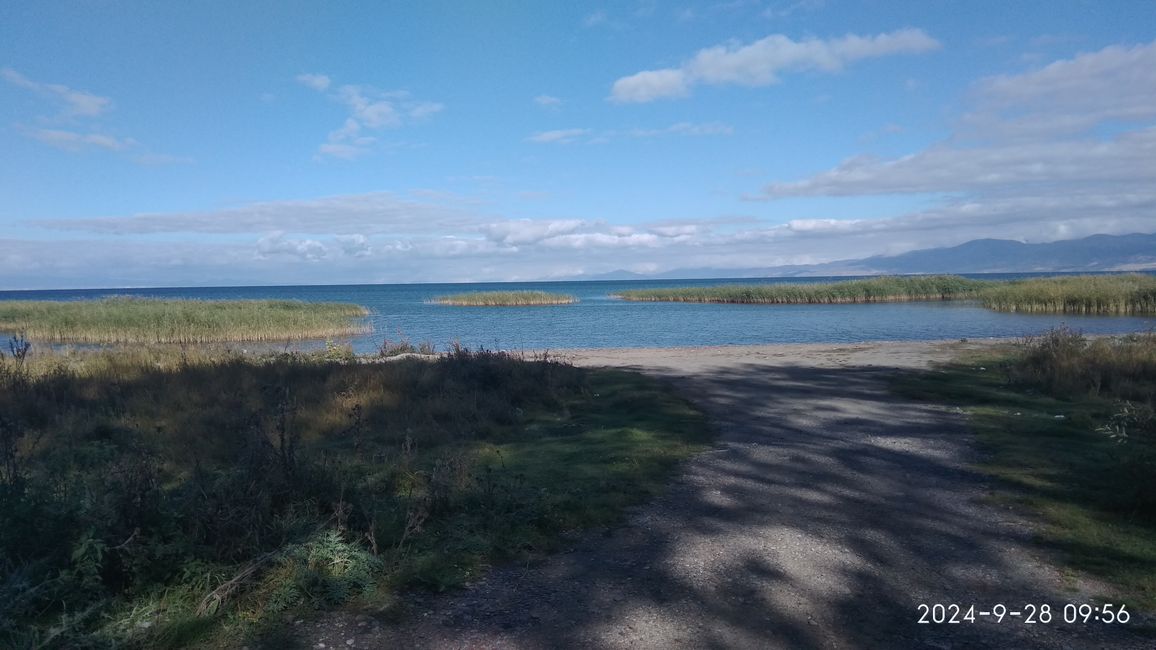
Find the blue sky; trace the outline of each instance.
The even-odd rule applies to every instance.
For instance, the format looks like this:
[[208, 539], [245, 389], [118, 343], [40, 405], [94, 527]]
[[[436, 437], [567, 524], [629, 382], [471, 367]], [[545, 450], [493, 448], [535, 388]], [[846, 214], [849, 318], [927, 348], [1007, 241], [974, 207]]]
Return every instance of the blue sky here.
[[697, 3], [653, 1], [601, 3], [100, 2], [3, 3], [0, 15], [0, 289], [28, 288], [550, 279], [622, 269], [645, 272], [694, 267], [754, 267], [855, 258], [993, 237], [1038, 241], [1156, 229], [1156, 2], [909, 2], [806, 0]]

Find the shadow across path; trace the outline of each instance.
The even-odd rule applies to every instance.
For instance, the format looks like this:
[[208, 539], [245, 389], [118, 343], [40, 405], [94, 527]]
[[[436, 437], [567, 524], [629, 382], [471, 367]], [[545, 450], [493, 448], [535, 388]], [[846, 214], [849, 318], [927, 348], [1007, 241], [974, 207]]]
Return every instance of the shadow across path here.
[[[314, 625], [309, 646], [346, 647], [640, 648], [1142, 648], [1152, 643], [1106, 625], [1063, 624], [1061, 607], [1081, 597], [1064, 590], [1059, 574], [1028, 552], [1030, 529], [1013, 515], [986, 502], [984, 479], [972, 471], [972, 441], [961, 417], [947, 408], [904, 401], [888, 392], [889, 378], [914, 370], [855, 365], [853, 356], [836, 364], [807, 365], [780, 358], [705, 364], [685, 362], [673, 356], [635, 369], [663, 378], [708, 413], [719, 433], [716, 447], [692, 460], [666, 494], [634, 512], [624, 526], [584, 537], [570, 550], [533, 565], [501, 567], [471, 589], [427, 602], [409, 622], [392, 626], [340, 617]], [[1026, 615], [1025, 604], [1052, 606], [1052, 623], [1026, 624], [1023, 615], [996, 622], [992, 616], [958, 624], [919, 624], [920, 605], [937, 603], [987, 611], [999, 602]]]

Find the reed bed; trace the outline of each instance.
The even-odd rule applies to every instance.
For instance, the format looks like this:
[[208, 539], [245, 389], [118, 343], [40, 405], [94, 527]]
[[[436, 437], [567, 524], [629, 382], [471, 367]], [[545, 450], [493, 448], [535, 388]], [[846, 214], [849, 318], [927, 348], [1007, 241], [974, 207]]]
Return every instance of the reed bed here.
[[309, 303], [293, 300], [229, 300], [153, 299], [129, 297], [112, 297], [98, 300], [71, 301], [0, 301], [0, 332], [20, 332], [32, 340], [63, 343], [130, 344], [174, 343], [192, 344], [237, 341], [275, 341], [315, 339], [364, 333], [370, 328], [356, 320], [369, 314], [366, 309], [357, 305], [340, 303]]
[[496, 291], [468, 292], [437, 297], [433, 301], [439, 304], [457, 306], [532, 306], [570, 304], [577, 302], [577, 298], [568, 294], [552, 293], [543, 291], [526, 290], [522, 291]]
[[951, 275], [893, 276], [822, 283], [786, 284], [733, 285], [660, 289], [627, 290], [615, 295], [623, 300], [710, 303], [769, 304], [835, 304], [949, 300], [974, 298], [991, 283], [985, 281], [973, 280]]
[[1034, 313], [1067, 313], [1089, 315], [1131, 315], [1156, 313], [1156, 277], [1138, 274], [1122, 275], [1053, 277], [994, 284], [982, 292], [981, 298], [983, 306], [1000, 311]]

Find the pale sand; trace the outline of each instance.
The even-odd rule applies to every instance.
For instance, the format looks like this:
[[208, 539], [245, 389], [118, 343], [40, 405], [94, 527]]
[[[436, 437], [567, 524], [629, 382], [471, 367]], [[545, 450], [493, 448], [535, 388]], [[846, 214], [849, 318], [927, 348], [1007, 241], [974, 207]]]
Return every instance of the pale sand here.
[[802, 365], [821, 368], [831, 368], [848, 366], [909, 369], [926, 368], [935, 363], [946, 362], [963, 353], [978, 351], [1014, 341], [1014, 339], [971, 339], [966, 341], [954, 340], [924, 341], [893, 341], [835, 344], [783, 344], [661, 348], [582, 349], [556, 351], [557, 356], [579, 365], [648, 368], [663, 368], [692, 373], [715, 367], [740, 363], [771, 365]]

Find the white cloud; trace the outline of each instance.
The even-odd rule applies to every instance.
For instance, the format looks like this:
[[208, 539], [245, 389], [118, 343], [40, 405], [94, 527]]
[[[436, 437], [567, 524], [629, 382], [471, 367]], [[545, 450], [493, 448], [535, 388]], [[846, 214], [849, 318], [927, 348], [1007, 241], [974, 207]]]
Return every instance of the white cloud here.
[[259, 259], [285, 255], [299, 258], [308, 261], [314, 262], [324, 259], [328, 253], [325, 247], [320, 241], [309, 239], [288, 239], [283, 232], [274, 232], [259, 239], [257, 243], [256, 254]]
[[909, 155], [888, 159], [857, 155], [826, 171], [801, 180], [768, 183], [759, 198], [922, 194], [941, 195], [939, 206], [890, 219], [800, 219], [786, 225], [794, 235], [863, 242], [865, 247], [878, 249], [885, 238], [904, 250], [962, 243], [971, 238], [996, 237], [1034, 241], [1050, 241], [1104, 233], [1152, 232], [1156, 208], [1156, 43], [1131, 47], [1113, 46], [1059, 61], [1019, 74], [1001, 75], [980, 80], [972, 87], [972, 104], [950, 139]]
[[207, 212], [187, 212], [79, 219], [47, 219], [28, 221], [29, 225], [55, 230], [121, 235], [167, 233], [256, 233], [279, 232], [349, 235], [358, 234], [386, 234], [451, 232], [476, 226], [482, 217], [455, 207], [403, 199], [392, 193], [378, 192], [364, 194], [327, 197], [317, 199], [259, 202]]
[[1021, 74], [989, 77], [976, 84], [974, 91], [977, 108], [963, 117], [961, 126], [965, 134], [1002, 137], [1051, 137], [1084, 131], [1104, 121], [1142, 122], [1156, 118], [1156, 42], [1132, 47], [1113, 45], [1097, 51], [1054, 62], [1037, 70]]
[[99, 151], [123, 153], [134, 163], [149, 166], [192, 162], [186, 157], [155, 153], [145, 150], [138, 141], [130, 137], [119, 137], [105, 133], [99, 128], [100, 118], [110, 110], [113, 104], [111, 99], [83, 91], [76, 90], [64, 85], [34, 81], [12, 69], [0, 67], [0, 78], [16, 87], [23, 88], [47, 99], [59, 109], [54, 115], [41, 115], [36, 118], [37, 127], [16, 123], [13, 128], [25, 136], [57, 149], [70, 152]]
[[351, 235], [340, 235], [335, 238], [343, 253], [348, 256], [357, 257], [365, 257], [371, 254], [371, 250], [368, 238], [362, 234], [353, 234]]
[[[983, 236], [1038, 242], [1102, 233], [1119, 234], [1151, 229], [1151, 216], [1156, 208], [1156, 189], [1139, 188], [1126, 194], [1057, 196], [1044, 202], [1019, 196], [978, 202], [963, 201], [890, 219], [801, 218], [777, 226], [746, 217], [656, 222], [625, 225], [589, 220], [498, 220], [478, 214], [448, 216], [435, 211], [400, 220], [392, 227], [374, 227], [375, 219], [355, 218], [348, 207], [366, 202], [362, 197], [337, 197], [307, 205], [267, 205], [260, 210], [228, 211], [183, 218], [184, 225], [219, 233], [254, 232], [257, 244], [237, 245], [234, 238], [201, 237], [197, 243], [140, 242], [124, 236], [93, 241], [0, 241], [0, 283], [10, 287], [261, 284], [535, 279], [629, 268], [662, 271], [678, 268], [737, 268], [823, 262], [956, 244]], [[150, 229], [159, 224], [133, 223], [129, 230], [164, 233], [182, 229], [182, 219], [169, 215], [162, 229]], [[299, 226], [306, 226], [317, 235], [294, 234]], [[101, 227], [101, 233], [123, 232]]]
[[578, 128], [566, 129], [550, 130], [536, 133], [527, 138], [528, 141], [541, 144], [567, 144], [582, 136], [592, 133], [590, 129]]
[[826, 0], [800, 0], [782, 5], [775, 5], [765, 8], [761, 14], [764, 18], [775, 19], [786, 18], [800, 11], [815, 11], [823, 8], [826, 4]]
[[636, 128], [625, 130], [615, 130], [595, 131], [591, 129], [562, 129], [539, 132], [527, 137], [526, 141], [541, 144], [570, 144], [582, 139], [587, 144], [595, 144], [606, 143], [619, 138], [652, 138], [670, 136], [729, 136], [735, 132], [732, 126], [718, 122], [701, 123], [679, 122], [662, 128]]
[[0, 239], [0, 277], [5, 287], [18, 288], [163, 286], [166, 282], [188, 285], [207, 284], [228, 284], [229, 277], [236, 278], [236, 272], [252, 259], [251, 247], [222, 245], [212, 247], [196, 244], [178, 244], [163, 242], [56, 240], [51, 241]]
[[1046, 142], [1015, 142], [983, 147], [958, 147], [942, 145], [896, 159], [885, 160], [869, 157], [853, 157], [833, 169], [801, 181], [771, 183], [763, 190], [767, 198], [799, 196], [857, 196], [886, 194], [1032, 191], [1073, 191], [1078, 187], [1147, 183], [1156, 183], [1156, 127], [1122, 134], [1107, 142], [1092, 138]]
[[[740, 233], [735, 239], [768, 241], [791, 240], [798, 249], [816, 253], [821, 261], [861, 257], [881, 252], [896, 253], [914, 249], [954, 245], [977, 238], [997, 238], [1033, 242], [1043, 242], [1083, 237], [1098, 233], [1119, 234], [1151, 231], [1151, 212], [1156, 206], [1156, 190], [1123, 196], [1113, 195], [1066, 196], [1053, 198], [1013, 197], [976, 201], [958, 201], [934, 208], [886, 219], [798, 219], [777, 227]], [[888, 242], [900, 242], [898, 247]]]
[[412, 104], [407, 108], [409, 117], [414, 120], [421, 120], [440, 112], [445, 108], [444, 104], [436, 102], [423, 101]]
[[96, 149], [110, 151], [121, 151], [136, 146], [137, 142], [130, 138], [119, 138], [99, 133], [84, 133], [59, 129], [33, 128], [29, 129], [21, 129], [27, 136], [50, 146], [67, 151], [79, 151]]
[[359, 125], [372, 129], [395, 128], [401, 125], [402, 119], [398, 109], [395, 105], [400, 96], [395, 93], [384, 93], [366, 89], [360, 86], [350, 85], [344, 85], [338, 89], [337, 96], [341, 102], [347, 105], [351, 111], [352, 115], [350, 119]]
[[327, 75], [303, 73], [296, 76], [296, 80], [303, 85], [318, 91], [324, 91], [328, 89], [331, 83], [331, 79]]
[[479, 229], [489, 240], [505, 245], [516, 246], [539, 242], [552, 237], [573, 232], [588, 224], [581, 220], [535, 220], [523, 219], [481, 225]]
[[684, 224], [682, 225], [654, 226], [649, 229], [650, 232], [661, 237], [672, 238], [688, 237], [701, 233], [701, 226], [694, 224]]
[[[1016, 75], [1001, 75], [982, 79], [973, 86], [973, 108], [963, 116], [953, 139], [906, 156], [885, 160], [861, 156], [848, 159], [835, 168], [799, 181], [770, 183], [763, 192], [766, 198], [794, 196], [847, 196], [881, 194], [926, 193], [1010, 194], [1036, 196], [1095, 191], [1117, 191], [1156, 182], [1156, 42], [1134, 47], [1111, 46]], [[1103, 123], [1134, 123], [1133, 127], [1106, 138], [1094, 130]]]
[[[165, 284], [335, 282], [364, 282], [369, 268], [381, 282], [528, 279], [632, 267], [658, 271], [700, 267], [737, 268], [834, 261], [958, 244], [981, 236], [1037, 242], [1091, 235], [1151, 231], [1156, 207], [1156, 116], [1148, 103], [1151, 45], [1107, 48], [1014, 75], [997, 76], [975, 83], [967, 111], [951, 137], [931, 147], [896, 158], [857, 157], [808, 178], [769, 183], [760, 198], [930, 193], [944, 197], [919, 210], [889, 218], [859, 218], [854, 213], [808, 212], [804, 203], [790, 222], [775, 225], [742, 215], [716, 219], [610, 224], [593, 217], [566, 219], [512, 219], [484, 212], [482, 205], [434, 190], [400, 196], [384, 192], [306, 200], [254, 203], [211, 211], [31, 222], [47, 229], [98, 234], [97, 241], [0, 242], [0, 282], [7, 286]], [[725, 125], [677, 123], [664, 128], [608, 131], [577, 129], [542, 133], [543, 141], [728, 133]], [[353, 111], [334, 138], [353, 147], [371, 131]], [[198, 244], [164, 244], [159, 234], [201, 232]], [[238, 233], [252, 236], [248, 245], [236, 245]], [[1065, 128], [1036, 129], [1033, 120]], [[135, 234], [153, 235], [148, 242], [132, 242]], [[397, 110], [404, 124], [409, 110]]]
[[373, 136], [365, 135], [365, 131], [380, 131], [399, 128], [407, 123], [422, 121], [446, 109], [443, 103], [414, 99], [407, 91], [383, 91], [367, 85], [356, 85], [348, 84], [333, 88], [332, 81], [328, 76], [317, 74], [301, 74], [296, 77], [300, 83], [319, 92], [327, 93], [330, 98], [346, 106], [350, 113], [341, 126], [328, 134], [326, 142], [318, 146], [318, 157], [352, 160], [373, 152], [378, 139]]
[[620, 78], [614, 82], [610, 96], [614, 101], [624, 103], [644, 103], [657, 99], [683, 97], [688, 95], [691, 82], [690, 76], [682, 69], [663, 69], [659, 70], [643, 71], [627, 77]]
[[338, 142], [327, 142], [318, 146], [318, 153], [320, 157], [338, 158], [344, 160], [353, 160], [361, 157], [371, 152], [371, 148], [368, 145], [374, 142], [375, 138], [359, 138], [355, 143]]
[[680, 67], [644, 71], [616, 80], [612, 87], [611, 100], [622, 103], [640, 103], [660, 99], [686, 96], [694, 84], [764, 86], [780, 82], [780, 73], [806, 71], [837, 72], [854, 61], [898, 54], [921, 53], [939, 49], [940, 43], [919, 29], [905, 29], [871, 36], [849, 35], [828, 40], [810, 39], [796, 41], [782, 34], [772, 35], [750, 44], [726, 43], [701, 50]]
[[842, 220], [825, 218], [827, 219], [799, 219], [788, 221], [784, 226], [786, 230], [795, 233], [819, 233], [824, 234], [852, 232], [864, 225], [863, 220], [856, 219]]
[[704, 136], [727, 135], [733, 135], [734, 129], [729, 125], [717, 122], [705, 123], [678, 122], [662, 129], [635, 129], [628, 132], [630, 136], [643, 138], [670, 135]]
[[588, 233], [573, 233], [546, 238], [539, 242], [543, 247], [554, 249], [573, 249], [578, 250], [601, 249], [640, 248], [655, 247], [659, 246], [662, 239], [657, 235], [650, 233], [636, 233], [620, 235], [606, 232], [592, 232]]
[[560, 98], [549, 95], [538, 95], [533, 99], [534, 103], [540, 106], [549, 108], [553, 107], [555, 108], [561, 105], [563, 102]]
[[7, 67], [0, 69], [0, 78], [16, 86], [30, 90], [39, 95], [47, 97], [61, 107], [60, 118], [89, 118], [98, 116], [108, 111], [112, 105], [111, 99], [83, 91], [76, 90], [61, 84], [44, 83], [31, 80], [13, 69]]
[[606, 24], [608, 21], [608, 17], [605, 11], [599, 10], [586, 15], [583, 19], [583, 25], [588, 28]]

